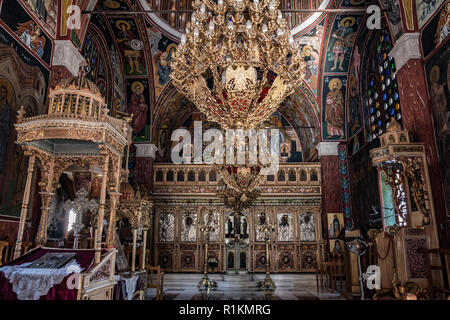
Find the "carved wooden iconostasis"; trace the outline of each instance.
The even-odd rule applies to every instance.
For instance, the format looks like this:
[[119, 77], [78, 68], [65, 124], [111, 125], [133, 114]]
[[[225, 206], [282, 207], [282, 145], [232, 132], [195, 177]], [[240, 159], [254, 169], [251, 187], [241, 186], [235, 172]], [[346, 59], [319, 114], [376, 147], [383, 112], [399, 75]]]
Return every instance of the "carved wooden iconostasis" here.
[[[210, 235], [209, 253], [208, 258], [209, 262], [217, 260], [216, 272], [238, 271], [245, 272], [265, 272], [265, 244], [263, 236], [257, 229], [261, 213], [265, 211], [268, 221], [276, 225], [270, 245], [271, 246], [272, 272], [315, 272], [316, 261], [323, 252], [322, 231], [320, 215], [320, 198], [298, 199], [264, 199], [264, 203], [260, 202], [244, 212], [240, 219], [240, 242], [238, 246], [230, 241], [229, 232], [230, 228], [229, 223], [233, 218], [233, 213], [214, 200], [211, 204], [203, 200], [184, 199], [166, 199], [161, 201], [155, 200], [155, 225], [153, 259], [157, 265], [161, 265], [167, 272], [201, 272], [204, 261], [203, 243], [203, 236], [199, 229], [199, 222], [203, 220], [209, 212], [213, 212], [213, 220], [214, 230]], [[232, 222], [234, 231], [236, 222]]]

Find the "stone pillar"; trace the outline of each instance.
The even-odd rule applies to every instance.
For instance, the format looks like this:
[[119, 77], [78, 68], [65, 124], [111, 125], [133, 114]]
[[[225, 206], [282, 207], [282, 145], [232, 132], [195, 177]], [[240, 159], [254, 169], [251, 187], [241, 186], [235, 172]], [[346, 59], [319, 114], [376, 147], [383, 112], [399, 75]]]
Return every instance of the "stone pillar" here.
[[395, 59], [397, 71], [396, 75], [398, 84], [403, 119], [402, 121], [404, 129], [409, 131], [413, 136], [413, 140], [417, 142], [422, 142], [425, 144], [426, 156], [429, 169], [431, 186], [437, 223], [436, 224], [439, 228], [439, 238], [440, 246], [448, 246], [450, 242], [450, 235], [447, 230], [441, 226], [446, 223], [446, 209], [443, 190], [443, 183], [440, 171], [440, 167], [436, 145], [433, 124], [431, 106], [428, 93], [426, 75], [420, 48], [419, 33], [405, 33], [397, 41], [389, 55]]
[[151, 191], [153, 184], [153, 161], [155, 158], [155, 154], [158, 148], [154, 144], [146, 143], [135, 143], [136, 149], [136, 157], [135, 178], [137, 183], [145, 185]]
[[343, 212], [343, 208], [341, 194], [341, 190], [339, 168], [338, 146], [340, 142], [320, 142], [316, 148], [318, 151], [319, 158], [321, 165], [321, 176], [322, 198], [322, 225], [325, 226], [323, 231], [328, 230], [326, 218], [327, 213], [336, 213]]

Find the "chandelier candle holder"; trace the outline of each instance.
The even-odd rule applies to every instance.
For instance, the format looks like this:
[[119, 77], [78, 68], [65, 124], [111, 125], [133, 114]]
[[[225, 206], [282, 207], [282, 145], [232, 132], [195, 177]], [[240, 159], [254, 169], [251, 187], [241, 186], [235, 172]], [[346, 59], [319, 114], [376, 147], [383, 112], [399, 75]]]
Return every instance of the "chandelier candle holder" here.
[[213, 281], [209, 280], [208, 275], [208, 252], [209, 238], [209, 234], [210, 232], [214, 232], [214, 227], [210, 226], [210, 222], [212, 221], [212, 213], [210, 210], [207, 217], [207, 221], [199, 225], [199, 229], [204, 235], [205, 241], [204, 268], [204, 272], [203, 277], [199, 283], [198, 286], [199, 289], [206, 289], [208, 290], [214, 287], [216, 287], [216, 283]]
[[266, 255], [265, 264], [266, 274], [265, 279], [258, 285], [261, 287], [266, 290], [275, 290], [276, 288], [275, 282], [274, 282], [270, 276], [270, 255], [269, 251], [270, 235], [271, 232], [275, 231], [275, 227], [273, 224], [269, 224], [267, 219], [266, 218], [265, 213], [262, 213], [264, 221], [264, 223], [259, 225], [258, 228], [261, 232], [264, 232], [265, 246]]
[[[227, 163], [220, 165], [218, 169], [220, 177], [216, 189], [216, 193], [225, 206], [232, 209], [234, 212], [239, 213], [246, 209], [250, 208], [254, 202], [261, 194], [259, 187], [265, 179], [265, 175], [275, 170], [278, 166], [278, 158], [279, 150], [275, 147], [278, 143], [271, 141], [273, 151], [260, 145], [259, 150], [255, 143], [247, 143], [245, 137], [241, 135], [243, 130], [237, 130], [238, 134], [234, 139], [233, 143], [227, 146], [227, 155], [232, 154], [233, 159]], [[264, 123], [260, 123], [257, 129], [264, 129]], [[268, 142], [263, 140], [260, 144]]]
[[254, 201], [260, 196], [261, 192], [258, 188], [264, 178], [265, 177], [259, 174], [259, 168], [255, 166], [241, 166], [223, 165], [220, 170], [221, 176], [216, 189], [216, 193], [225, 206], [233, 209], [237, 213], [241, 212], [246, 209], [251, 207]]
[[182, 37], [171, 65], [172, 71], [170, 75], [176, 88], [196, 105], [199, 110], [206, 115], [207, 119], [217, 123], [224, 129], [247, 129], [254, 128], [276, 111], [281, 103], [300, 85], [304, 78], [306, 65], [303, 54], [291, 35], [286, 21], [278, 9], [280, 0], [194, 0], [193, 4], [194, 12], [186, 26], [186, 32]]

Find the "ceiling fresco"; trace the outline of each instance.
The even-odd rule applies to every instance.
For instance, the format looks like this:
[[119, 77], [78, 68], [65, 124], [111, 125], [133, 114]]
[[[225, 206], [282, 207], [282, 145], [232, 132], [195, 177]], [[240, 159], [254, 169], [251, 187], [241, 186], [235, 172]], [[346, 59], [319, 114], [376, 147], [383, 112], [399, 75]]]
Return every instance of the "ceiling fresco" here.
[[[192, 0], [141, 0], [142, 5], [146, 4], [151, 8], [158, 10], [192, 10]], [[191, 12], [180, 12], [179, 14], [171, 13], [159, 13], [155, 15], [162, 20], [166, 27], [172, 28], [178, 31], [183, 32], [185, 28], [186, 22], [190, 20], [191, 16]], [[280, 0], [280, 10], [317, 9], [322, 5], [322, 3], [328, 1], [320, 0]], [[295, 28], [301, 24], [314, 14], [311, 12], [298, 13], [290, 12], [286, 12], [282, 14], [291, 29]]]

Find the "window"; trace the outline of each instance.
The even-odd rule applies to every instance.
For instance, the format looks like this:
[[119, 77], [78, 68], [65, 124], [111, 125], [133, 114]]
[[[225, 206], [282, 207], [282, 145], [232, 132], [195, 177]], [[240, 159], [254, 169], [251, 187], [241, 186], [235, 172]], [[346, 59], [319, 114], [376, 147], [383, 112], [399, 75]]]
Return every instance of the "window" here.
[[296, 181], [296, 175], [295, 171], [291, 170], [290, 172], [289, 170], [289, 181]]
[[300, 173], [300, 181], [306, 181], [307, 179], [306, 171], [305, 170], [301, 170]]
[[162, 182], [163, 180], [163, 172], [160, 170], [159, 169], [156, 173], [156, 181], [158, 182]]
[[206, 181], [206, 174], [204, 170], [202, 170], [199, 172], [199, 176], [198, 180], [203, 182]]
[[402, 119], [400, 102], [396, 77], [396, 69], [394, 59], [388, 55], [392, 48], [390, 37], [387, 29], [383, 29], [375, 42], [376, 46], [373, 50], [372, 61], [369, 61], [370, 67], [367, 80], [367, 100], [369, 111], [370, 134], [372, 139], [384, 133], [391, 120], [395, 118], [400, 124]]
[[174, 181], [174, 172], [171, 170], [170, 169], [167, 173], [166, 177], [166, 181]]

